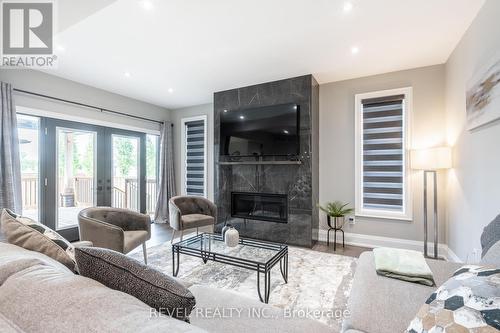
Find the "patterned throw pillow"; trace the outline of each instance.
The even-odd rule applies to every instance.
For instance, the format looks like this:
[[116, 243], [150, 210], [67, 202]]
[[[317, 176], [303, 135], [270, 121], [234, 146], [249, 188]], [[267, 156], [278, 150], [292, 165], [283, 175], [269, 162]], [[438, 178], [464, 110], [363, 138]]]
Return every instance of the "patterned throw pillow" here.
[[500, 328], [500, 269], [487, 267], [468, 265], [456, 271], [453, 276], [435, 291], [421, 308], [416, 317], [410, 324], [406, 332], [411, 333], [460, 333], [464, 332], [481, 333], [499, 332]]
[[189, 316], [195, 305], [196, 301], [191, 292], [183, 285], [174, 279], [151, 267], [147, 266], [136, 260], [126, 256], [121, 253], [107, 249], [94, 247], [80, 247], [76, 249], [76, 258], [81, 276], [90, 278], [99, 282], [110, 288], [121, 291], [137, 298], [151, 307], [164, 314], [184, 321], [189, 322]]
[[26, 249], [42, 253], [58, 261], [63, 264], [71, 270], [76, 272], [76, 264], [74, 256], [74, 248], [67, 240], [51, 229], [44, 225], [29, 218], [20, 216], [4, 208], [1, 214], [1, 225], [2, 231], [8, 242]]

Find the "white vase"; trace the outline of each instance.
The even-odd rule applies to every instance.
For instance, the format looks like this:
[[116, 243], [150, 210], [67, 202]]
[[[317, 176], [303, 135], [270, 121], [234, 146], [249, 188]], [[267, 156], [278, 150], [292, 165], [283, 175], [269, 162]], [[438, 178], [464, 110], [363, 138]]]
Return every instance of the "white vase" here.
[[234, 247], [238, 245], [239, 241], [239, 234], [237, 230], [233, 227], [231, 227], [225, 232], [224, 237], [225, 244], [229, 247]]

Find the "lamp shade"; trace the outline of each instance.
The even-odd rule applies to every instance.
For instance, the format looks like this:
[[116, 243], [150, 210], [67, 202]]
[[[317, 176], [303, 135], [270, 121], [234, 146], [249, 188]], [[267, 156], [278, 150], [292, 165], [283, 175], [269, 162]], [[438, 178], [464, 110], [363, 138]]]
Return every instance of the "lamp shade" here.
[[452, 167], [452, 153], [450, 147], [437, 147], [433, 148], [414, 150], [411, 151], [411, 168], [419, 170], [427, 170], [448, 169]]

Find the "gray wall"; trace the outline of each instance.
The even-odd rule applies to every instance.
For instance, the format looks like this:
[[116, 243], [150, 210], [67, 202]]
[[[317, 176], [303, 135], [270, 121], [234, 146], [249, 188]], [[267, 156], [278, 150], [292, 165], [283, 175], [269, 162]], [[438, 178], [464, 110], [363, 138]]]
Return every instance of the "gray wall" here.
[[[17, 69], [0, 69], [0, 80], [12, 84], [16, 88], [74, 101], [93, 105], [134, 115], [160, 120], [170, 120], [170, 111], [164, 108], [99, 89], [38, 71]], [[91, 109], [74, 106], [37, 97], [32, 97], [22, 94], [15, 94], [16, 105], [57, 113], [62, 117], [84, 121], [107, 122], [121, 127], [133, 129], [158, 130], [159, 126], [155, 123], [140, 121], [125, 117], [102, 113]]]
[[[321, 203], [337, 200], [348, 202], [355, 206], [355, 94], [413, 86], [413, 113], [411, 117], [411, 148], [423, 148], [444, 144], [445, 138], [444, 65], [433, 66], [390, 73], [320, 85], [320, 186], [319, 197]], [[410, 178], [413, 190], [413, 221], [392, 220], [357, 217], [355, 225], [347, 225], [346, 232], [412, 240], [423, 240], [423, 223], [422, 176], [421, 172], [413, 172]], [[441, 199], [439, 212], [440, 222], [440, 243], [445, 241], [445, 210], [444, 199]], [[445, 175], [439, 174], [439, 191], [441, 198], [445, 198]], [[320, 214], [320, 227], [325, 228], [326, 220], [324, 214]]]
[[[354, 176], [354, 95], [358, 93], [413, 86], [414, 112], [412, 119], [412, 147], [419, 148], [446, 144], [444, 85], [445, 70], [444, 65], [433, 66], [320, 85], [319, 102], [319, 171], [319, 185], [319, 202], [323, 203], [327, 201], [340, 200], [354, 204], [355, 181]], [[347, 225], [346, 232], [370, 235], [415, 240], [423, 240], [423, 225], [422, 172], [414, 172], [411, 177], [413, 188], [413, 205], [414, 221], [409, 221], [357, 218], [355, 226]], [[213, 124], [213, 104], [207, 104], [198, 106], [175, 110], [172, 113], [176, 142], [176, 156], [180, 155], [180, 135], [179, 131], [181, 118], [204, 114], [209, 115], [209, 140]], [[440, 242], [445, 242], [446, 226], [446, 173], [440, 172], [439, 176], [440, 232]], [[180, 187], [180, 160], [176, 158], [176, 172], [178, 184]], [[209, 195], [213, 195], [210, 185], [213, 190], [213, 171], [209, 173]], [[213, 152], [209, 141], [209, 157], [208, 166], [213, 166]], [[320, 214], [320, 228], [326, 228], [326, 218]]]
[[[450, 145], [454, 146], [454, 169], [449, 173], [448, 182], [448, 238], [449, 246], [463, 261], [472, 258], [473, 249], [480, 249], [479, 238], [484, 226], [500, 213], [500, 123], [498, 122], [472, 132], [466, 131], [466, 115], [465, 98], [466, 84], [476, 71], [491, 59], [500, 60], [500, 30], [499, 26], [500, 8], [500, 0], [488, 0], [450, 57], [446, 65], [446, 90], [448, 141]], [[495, 105], [500, 108], [498, 97]]]
[[213, 200], [214, 196], [214, 170], [213, 147], [213, 140], [214, 136], [213, 131], [214, 128], [213, 123], [213, 104], [204, 104], [190, 107], [172, 110], [171, 115], [171, 120], [174, 125], [174, 155], [175, 165], [176, 187], [178, 194], [181, 194], [182, 182], [181, 172], [182, 168], [182, 160], [181, 156], [182, 134], [181, 127], [182, 119], [202, 115], [206, 115], [208, 120], [207, 129], [207, 173], [207, 186], [208, 198]]

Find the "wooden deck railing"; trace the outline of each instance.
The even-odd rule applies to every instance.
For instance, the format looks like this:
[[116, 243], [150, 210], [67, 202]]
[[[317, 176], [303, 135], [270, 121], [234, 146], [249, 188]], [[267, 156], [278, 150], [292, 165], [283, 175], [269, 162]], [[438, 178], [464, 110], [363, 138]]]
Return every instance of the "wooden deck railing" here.
[[75, 201], [77, 206], [84, 206], [86, 207], [94, 205], [94, 181], [93, 177], [77, 177], [74, 179]]
[[30, 210], [38, 208], [39, 196], [39, 185], [38, 178], [36, 174], [23, 174], [22, 177], [22, 205], [23, 209]]
[[146, 184], [146, 212], [149, 214], [154, 214], [155, 212], [156, 203], [157, 197], [157, 183], [156, 179], [147, 179]]
[[[112, 206], [119, 208], [125, 208], [133, 210], [139, 210], [138, 189], [137, 179], [133, 178], [120, 178], [114, 178], [114, 186], [112, 190]], [[36, 174], [22, 174], [22, 191], [23, 209], [29, 210], [38, 208], [39, 196], [39, 180]], [[75, 204], [82, 207], [94, 205], [94, 181], [93, 177], [74, 177]], [[155, 179], [147, 179], [146, 184], [146, 214], [153, 214], [155, 210], [157, 190], [157, 184]], [[61, 192], [65, 184], [61, 178], [59, 181], [60, 187]]]

